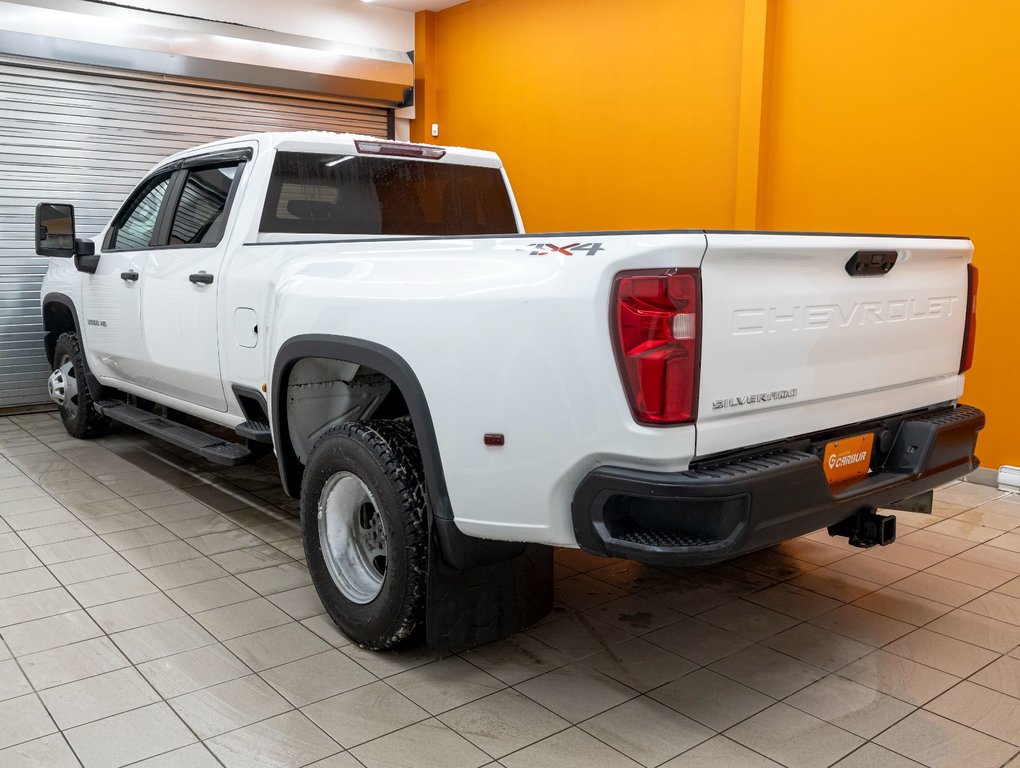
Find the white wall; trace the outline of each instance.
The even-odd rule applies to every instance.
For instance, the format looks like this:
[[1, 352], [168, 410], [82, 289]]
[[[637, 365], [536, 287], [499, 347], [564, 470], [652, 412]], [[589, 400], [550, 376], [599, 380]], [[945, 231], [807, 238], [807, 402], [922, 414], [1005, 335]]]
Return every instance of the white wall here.
[[[414, 48], [414, 12], [374, 6], [355, 0], [116, 0], [108, 3], [83, 0], [0, 0], [0, 5], [9, 7], [26, 6], [78, 13], [96, 17], [99, 24], [102, 19], [122, 19], [129, 22], [148, 24], [156, 23], [170, 29], [207, 31], [211, 25], [193, 19], [230, 23], [307, 38], [303, 45], [329, 50], [330, 42], [403, 53]], [[398, 111], [396, 119], [396, 137], [403, 140], [409, 138], [409, 121], [413, 116], [413, 108]], [[161, 15], [155, 23], [147, 11]], [[258, 33], [248, 32], [255, 39]], [[301, 45], [297, 39], [292, 44]]]
[[355, 0], [226, 0], [128, 0], [126, 4], [155, 11], [187, 15], [211, 20], [237, 23], [269, 30], [398, 51], [408, 51], [414, 48], [414, 13], [375, 6]]
[[[374, 48], [405, 52], [414, 48], [414, 16], [412, 12], [375, 6], [355, 0], [115, 0], [116, 5], [78, 0], [6, 0], [13, 4], [48, 8], [105, 17], [138, 18], [128, 9], [137, 8], [168, 14], [177, 14], [215, 21], [235, 23], [266, 30]], [[171, 16], [164, 16], [165, 27], [187, 28], [195, 23]]]

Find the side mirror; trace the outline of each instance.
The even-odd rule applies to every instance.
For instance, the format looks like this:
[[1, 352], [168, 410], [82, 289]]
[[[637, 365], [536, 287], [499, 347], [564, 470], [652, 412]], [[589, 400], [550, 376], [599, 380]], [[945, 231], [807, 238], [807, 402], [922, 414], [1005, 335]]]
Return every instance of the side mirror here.
[[35, 242], [37, 255], [69, 258], [75, 255], [75, 233], [74, 210], [72, 205], [53, 203], [41, 203], [36, 206], [35, 223]]
[[75, 237], [74, 209], [72, 205], [56, 203], [41, 203], [36, 206], [35, 227], [36, 254], [43, 256], [50, 256], [67, 258], [74, 257], [76, 269], [86, 273], [95, 273], [99, 258], [95, 253], [95, 244], [89, 240], [80, 240]]

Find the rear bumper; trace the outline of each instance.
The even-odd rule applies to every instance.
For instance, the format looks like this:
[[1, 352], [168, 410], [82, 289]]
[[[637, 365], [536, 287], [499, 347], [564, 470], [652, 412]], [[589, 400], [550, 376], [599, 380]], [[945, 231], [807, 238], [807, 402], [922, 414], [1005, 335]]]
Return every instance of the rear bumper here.
[[[595, 469], [578, 486], [572, 502], [573, 527], [579, 546], [590, 552], [660, 565], [703, 565], [718, 562], [832, 525], [862, 511], [869, 511], [924, 492], [971, 472], [979, 463], [974, 454], [977, 437], [986, 419], [977, 408], [962, 405], [895, 419], [891, 447], [872, 466], [872, 472], [860, 480], [834, 489], [827, 484], [820, 457], [811, 450], [808, 438], [755, 456], [715, 460], [710, 464], [674, 474], [610, 467]], [[865, 430], [850, 428], [848, 434]]]

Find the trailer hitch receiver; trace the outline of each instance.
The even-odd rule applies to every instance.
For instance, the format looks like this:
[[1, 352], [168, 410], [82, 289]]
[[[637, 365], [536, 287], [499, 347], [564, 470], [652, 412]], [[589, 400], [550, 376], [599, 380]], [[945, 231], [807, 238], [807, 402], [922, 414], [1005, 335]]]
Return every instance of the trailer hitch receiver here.
[[845, 519], [827, 529], [830, 536], [842, 536], [847, 537], [851, 546], [863, 548], [869, 548], [878, 545], [885, 546], [896, 540], [896, 519], [894, 515], [881, 515], [869, 510], [869, 512], [860, 512]]

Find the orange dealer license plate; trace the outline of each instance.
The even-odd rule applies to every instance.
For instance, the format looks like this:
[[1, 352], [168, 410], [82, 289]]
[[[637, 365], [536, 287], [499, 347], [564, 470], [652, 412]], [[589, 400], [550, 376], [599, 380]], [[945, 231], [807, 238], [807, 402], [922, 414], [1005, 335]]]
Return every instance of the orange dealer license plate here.
[[823, 456], [823, 464], [825, 475], [829, 484], [833, 485], [850, 480], [867, 474], [870, 465], [874, 436], [873, 432], [839, 439], [826, 444]]

